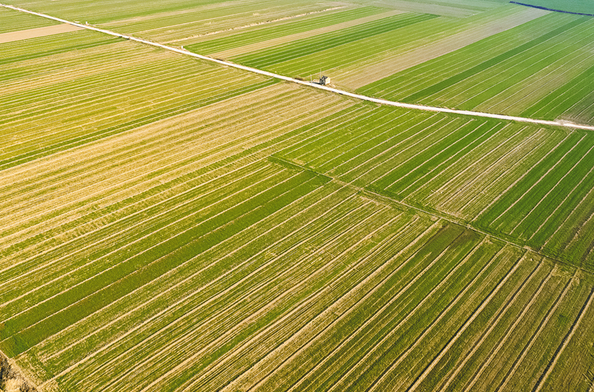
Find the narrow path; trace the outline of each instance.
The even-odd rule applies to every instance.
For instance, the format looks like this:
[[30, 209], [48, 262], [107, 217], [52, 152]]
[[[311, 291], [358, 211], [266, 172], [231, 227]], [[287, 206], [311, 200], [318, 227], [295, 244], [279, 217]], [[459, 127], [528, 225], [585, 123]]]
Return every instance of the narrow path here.
[[73, 22], [59, 18], [9, 5], [4, 4], [0, 4], [1, 7], [38, 16], [74, 26], [149, 45], [203, 60], [208, 61], [281, 80], [307, 86], [357, 99], [384, 105], [408, 109], [445, 113], [502, 120], [540, 125], [564, 127], [583, 130], [594, 131], [594, 126], [579, 124], [561, 120], [551, 121], [504, 115], [462, 110], [458, 110], [397, 102], [381, 99], [371, 97], [300, 80], [266, 71], [204, 56], [185, 50], [130, 36], [125, 35], [111, 31]]

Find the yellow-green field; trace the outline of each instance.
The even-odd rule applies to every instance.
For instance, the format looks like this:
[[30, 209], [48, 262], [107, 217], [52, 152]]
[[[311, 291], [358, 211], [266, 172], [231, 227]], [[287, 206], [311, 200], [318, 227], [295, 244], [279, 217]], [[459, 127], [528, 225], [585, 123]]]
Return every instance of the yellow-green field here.
[[[592, 131], [382, 106], [216, 64], [94, 31], [80, 30], [0, 43], [0, 356], [39, 391], [590, 391], [594, 364], [594, 138]], [[590, 69], [590, 19], [487, 0], [336, 2], [246, 0], [239, 2], [169, 0], [161, 2], [68, 0], [56, 2], [22, 0], [13, 5], [289, 75], [307, 78], [321, 67], [339, 86], [398, 100], [555, 119], [560, 116], [588, 123], [594, 115], [587, 106], [591, 78], [577, 79]], [[49, 20], [0, 7], [0, 34], [56, 25]], [[561, 111], [559, 88], [573, 97], [571, 109]], [[5, 375], [0, 390], [20, 382]]]

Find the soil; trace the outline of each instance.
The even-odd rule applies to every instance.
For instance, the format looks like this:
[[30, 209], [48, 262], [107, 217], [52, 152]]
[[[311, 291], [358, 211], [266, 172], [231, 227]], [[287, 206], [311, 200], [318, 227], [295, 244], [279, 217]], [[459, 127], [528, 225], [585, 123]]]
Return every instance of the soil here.
[[21, 375], [12, 365], [9, 361], [7, 357], [0, 353], [0, 392], [37, 392], [37, 390], [26, 381]]

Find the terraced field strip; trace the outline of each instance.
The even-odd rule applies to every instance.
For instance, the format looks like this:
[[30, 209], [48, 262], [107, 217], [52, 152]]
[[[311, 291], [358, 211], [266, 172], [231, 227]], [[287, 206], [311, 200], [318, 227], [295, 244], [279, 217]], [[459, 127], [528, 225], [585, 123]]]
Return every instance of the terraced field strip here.
[[411, 50], [407, 52], [385, 57], [381, 61], [374, 63], [366, 63], [359, 71], [353, 70], [348, 70], [348, 76], [341, 77], [339, 72], [338, 76], [334, 78], [339, 84], [354, 90], [383, 79], [394, 74], [457, 50], [491, 36], [513, 28], [547, 14], [547, 11], [533, 10], [529, 9], [491, 21], [479, 26], [472, 26], [468, 29], [448, 37], [437, 40], [432, 43]]
[[594, 131], [594, 126], [577, 124], [566, 121], [549, 121], [520, 117], [478, 112], [463, 110], [458, 110], [404, 103], [369, 97], [361, 94], [356, 94], [341, 90], [303, 81], [250, 67], [215, 59], [197, 54], [181, 49], [170, 47], [165, 45], [128, 36], [106, 30], [83, 25], [46, 15], [3, 4], [0, 4], [0, 6], [36, 15], [65, 23], [68, 23], [91, 30], [157, 47], [178, 53], [223, 65], [278, 79], [312, 87], [350, 97], [380, 104], [385, 105], [402, 108], [445, 113], [487, 118], [536, 124], [558, 127], [564, 127]]
[[513, 1], [511, 2], [517, 4], [529, 7], [539, 8], [546, 9], [557, 12], [569, 13], [573, 13], [579, 15], [594, 16], [594, 8], [589, 2], [581, 0], [569, 0], [563, 3], [559, 3], [549, 0], [541, 0], [537, 1], [531, 0], [519, 1], [521, 2]]

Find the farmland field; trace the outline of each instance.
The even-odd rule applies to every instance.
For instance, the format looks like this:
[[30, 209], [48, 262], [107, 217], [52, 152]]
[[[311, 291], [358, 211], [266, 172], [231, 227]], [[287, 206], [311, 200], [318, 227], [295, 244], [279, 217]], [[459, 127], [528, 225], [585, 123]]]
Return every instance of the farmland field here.
[[24, 30], [55, 25], [58, 23], [49, 20], [21, 13], [11, 10], [3, 8], [0, 8], [0, 34]]
[[[214, 63], [87, 29], [0, 43], [0, 359], [7, 359], [24, 381], [40, 392], [93, 391], [587, 391], [593, 386], [594, 349], [594, 134], [588, 130], [383, 106]], [[144, 4], [135, 0], [97, 2], [20, 0], [12, 4], [268, 70], [298, 77], [329, 70], [366, 94], [428, 104], [590, 122], [589, 89], [590, 64], [592, 21], [586, 17], [548, 12], [498, 1], [443, 0], [362, 2], [169, 0]], [[46, 19], [0, 8], [0, 34], [56, 25]], [[478, 86], [508, 69], [506, 83], [496, 91]], [[475, 86], [482, 93], [463, 104], [461, 90]], [[0, 391], [10, 387], [0, 368]], [[535, 79], [547, 80], [546, 88], [536, 89]], [[535, 68], [522, 68], [529, 57]], [[360, 82], [367, 69], [369, 83]]]
[[459, 50], [403, 71], [359, 89], [360, 93], [406, 102], [498, 113], [506, 113], [528, 117], [548, 119], [565, 118], [581, 123], [592, 123], [594, 116], [594, 110], [591, 106], [590, 76], [594, 61], [591, 56], [594, 21], [589, 17], [561, 14], [549, 14], [523, 25], [470, 45]]
[[492, 120], [484, 120], [440, 114], [419, 113], [385, 108], [362, 107], [359, 112], [348, 114], [338, 113], [323, 132], [313, 126], [307, 139], [277, 154], [286, 159], [351, 184], [434, 211], [438, 211], [487, 231], [513, 239], [516, 243], [525, 244], [576, 264], [594, 267], [594, 236], [582, 234], [590, 224], [594, 210], [591, 199], [594, 176], [594, 139], [592, 133], [541, 128]]

